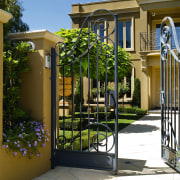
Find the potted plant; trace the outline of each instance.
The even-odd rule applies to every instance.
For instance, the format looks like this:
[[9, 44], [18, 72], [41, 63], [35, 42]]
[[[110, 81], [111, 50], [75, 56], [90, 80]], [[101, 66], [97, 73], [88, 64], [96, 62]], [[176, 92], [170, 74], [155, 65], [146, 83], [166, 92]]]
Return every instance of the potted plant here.
[[97, 88], [93, 88], [91, 91], [91, 92], [93, 96], [93, 98], [96, 98], [97, 96]]
[[129, 88], [128, 84], [120, 83], [118, 85], [118, 92], [119, 98], [123, 98], [122, 105], [124, 105], [124, 95], [128, 93], [129, 89]]

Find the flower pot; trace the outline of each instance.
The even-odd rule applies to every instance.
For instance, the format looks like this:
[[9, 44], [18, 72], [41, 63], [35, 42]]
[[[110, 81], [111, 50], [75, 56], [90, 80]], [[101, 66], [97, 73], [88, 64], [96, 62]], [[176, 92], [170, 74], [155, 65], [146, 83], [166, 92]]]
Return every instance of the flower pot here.
[[[64, 77], [64, 96], [70, 96], [72, 93], [72, 77]], [[63, 96], [63, 77], [59, 77], [59, 95], [62, 96]], [[76, 82], [74, 79], [74, 88], [75, 86]]]

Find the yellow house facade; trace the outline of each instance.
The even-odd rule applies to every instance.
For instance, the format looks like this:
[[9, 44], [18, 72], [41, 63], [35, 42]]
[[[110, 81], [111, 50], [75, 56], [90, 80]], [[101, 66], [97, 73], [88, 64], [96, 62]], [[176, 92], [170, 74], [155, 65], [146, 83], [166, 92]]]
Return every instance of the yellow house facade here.
[[[125, 96], [125, 102], [131, 102], [134, 88], [134, 79], [139, 77], [141, 84], [141, 108], [146, 109], [154, 109], [160, 107], [160, 39], [160, 25], [162, 20], [165, 16], [169, 16], [173, 18], [177, 32], [178, 36], [178, 40], [180, 40], [180, 0], [110, 0], [108, 1], [103, 1], [90, 3], [80, 4], [72, 4], [72, 12], [70, 16], [72, 20], [72, 28], [80, 28], [85, 17], [90, 13], [98, 9], [106, 9], [118, 15], [118, 42], [120, 46], [130, 53], [132, 57], [133, 68], [129, 79], [131, 90], [130, 94]], [[112, 20], [105, 14], [99, 14], [100, 17], [104, 16], [109, 22], [110, 29], [112, 24]], [[86, 96], [86, 91], [84, 91], [84, 100]], [[84, 84], [87, 82], [84, 80]]]

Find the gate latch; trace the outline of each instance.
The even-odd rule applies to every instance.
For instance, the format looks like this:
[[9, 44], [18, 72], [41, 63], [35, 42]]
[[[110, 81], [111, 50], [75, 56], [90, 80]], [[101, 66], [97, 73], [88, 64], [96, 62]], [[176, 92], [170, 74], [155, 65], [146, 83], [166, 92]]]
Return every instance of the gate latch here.
[[160, 96], [160, 104], [164, 104], [165, 102], [165, 92], [163, 91], [161, 91]]

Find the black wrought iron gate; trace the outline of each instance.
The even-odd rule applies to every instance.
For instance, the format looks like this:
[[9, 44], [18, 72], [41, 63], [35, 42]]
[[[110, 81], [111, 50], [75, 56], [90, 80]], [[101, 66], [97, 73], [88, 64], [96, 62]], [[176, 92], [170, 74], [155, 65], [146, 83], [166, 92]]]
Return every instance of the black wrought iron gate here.
[[[118, 65], [117, 55], [118, 51], [117, 16], [107, 10], [100, 9], [90, 14], [84, 21], [78, 36], [76, 40], [72, 39], [74, 44], [71, 50], [62, 57], [62, 52], [65, 52], [66, 48], [66, 43], [62, 42], [58, 42], [51, 52], [51, 72], [52, 70], [51, 78], [52, 84], [51, 88], [52, 100], [51, 104], [52, 108], [51, 141], [52, 144], [51, 155], [52, 168], [58, 165], [76, 167], [102, 169], [112, 170], [116, 172], [118, 167], [118, 83], [118, 75], [117, 71]], [[87, 39], [87, 48], [81, 54], [77, 56], [77, 50], [82, 50], [78, 43], [82, 37]], [[93, 42], [90, 41], [91, 31], [97, 34]], [[114, 126], [108, 126], [108, 119], [114, 120]], [[113, 64], [113, 69], [108, 69], [109, 58]], [[93, 97], [92, 90], [93, 83], [96, 88], [95, 90], [96, 97]], [[111, 82], [110, 84], [113, 91], [109, 94], [108, 87], [110, 78]], [[59, 86], [57, 83], [57, 77], [59, 77], [59, 72], [57, 72], [57, 66], [60, 70]], [[75, 92], [79, 87], [79, 97], [78, 102]], [[86, 36], [82, 36], [82, 31], [86, 27]], [[113, 77], [109, 77], [110, 70], [114, 72]], [[111, 18], [111, 23], [109, 24], [108, 20], [105, 17]], [[60, 64], [57, 63], [56, 57], [59, 57]], [[57, 109], [59, 109], [60, 116], [58, 117]], [[104, 14], [102, 19], [99, 14]], [[82, 101], [85, 96], [86, 100]], [[71, 84], [67, 84], [69, 80]], [[83, 74], [86, 74], [85, 79]], [[67, 73], [69, 77], [66, 77]], [[111, 101], [109, 104], [109, 98]], [[112, 78], [114, 79], [112, 83]]]
[[169, 17], [165, 17], [162, 22], [161, 27], [160, 45], [161, 47], [161, 121], [162, 129], [161, 127], [162, 141], [162, 156], [168, 164], [180, 172], [180, 169], [178, 153], [180, 144], [180, 55], [180, 50], [177, 37], [175, 26], [173, 20]]

